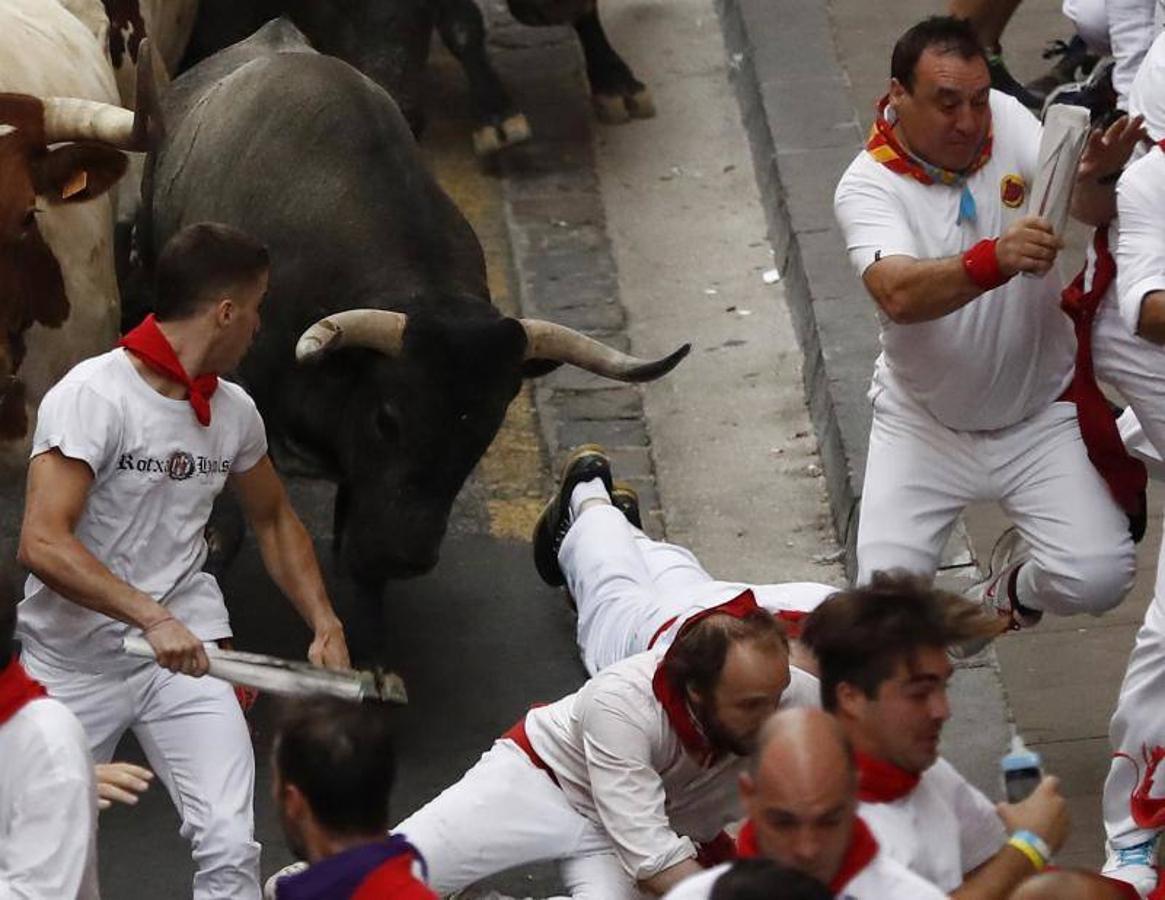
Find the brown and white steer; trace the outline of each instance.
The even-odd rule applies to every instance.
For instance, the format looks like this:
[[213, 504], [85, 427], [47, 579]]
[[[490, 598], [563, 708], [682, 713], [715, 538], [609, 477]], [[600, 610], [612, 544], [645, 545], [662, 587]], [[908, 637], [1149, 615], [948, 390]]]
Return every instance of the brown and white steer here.
[[83, 24], [55, 0], [0, 0], [0, 555], [9, 556], [21, 502], [23, 475], [38, 403], [45, 392], [76, 362], [110, 347], [117, 335], [119, 305], [112, 250], [114, 210], [105, 193], [124, 173], [127, 159], [121, 150], [145, 146], [145, 120], [120, 107], [113, 73], [103, 47]]

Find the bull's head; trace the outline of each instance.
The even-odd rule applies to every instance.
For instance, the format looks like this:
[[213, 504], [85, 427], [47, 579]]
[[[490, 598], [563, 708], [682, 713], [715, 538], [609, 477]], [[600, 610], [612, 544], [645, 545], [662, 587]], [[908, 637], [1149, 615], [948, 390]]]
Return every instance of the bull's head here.
[[69, 98], [39, 98], [17, 94], [0, 94], [0, 440], [23, 438], [28, 426], [25, 404], [25, 389], [17, 373], [24, 355], [24, 335], [35, 323], [51, 328], [60, 327], [70, 314], [61, 268], [37, 225], [37, 215], [43, 210], [38, 201], [51, 206], [88, 201], [106, 192], [124, 173], [128, 162], [122, 149], [146, 149], [148, 116], [99, 102]]
[[687, 344], [663, 359], [648, 361], [619, 352], [569, 328], [541, 320], [494, 317], [480, 319], [456, 331], [440, 323], [386, 310], [358, 309], [332, 314], [309, 327], [299, 339], [295, 353], [300, 362], [319, 361], [346, 348], [365, 353], [367, 368], [354, 375], [355, 357], [334, 368], [338, 377], [347, 377], [344, 414], [334, 409], [331, 427], [345, 434], [333, 442], [352, 458], [335, 460], [342, 483], [350, 486], [337, 510], [337, 534], [344, 534], [343, 561], [357, 579], [374, 586], [387, 578], [419, 574], [435, 564], [451, 505], [463, 482], [495, 436], [524, 375], [542, 374], [564, 363], [619, 381], [647, 381], [664, 375], [689, 352]]

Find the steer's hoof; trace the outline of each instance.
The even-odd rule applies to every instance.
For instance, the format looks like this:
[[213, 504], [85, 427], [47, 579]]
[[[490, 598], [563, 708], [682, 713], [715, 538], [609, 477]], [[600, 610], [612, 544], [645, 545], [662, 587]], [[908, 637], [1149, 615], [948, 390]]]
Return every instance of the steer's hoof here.
[[625, 93], [595, 93], [592, 98], [596, 116], [600, 122], [613, 125], [624, 124], [634, 118], [650, 118], [655, 116], [656, 110], [650, 90], [644, 85]]
[[626, 107], [632, 118], [652, 118], [657, 114], [650, 88], [644, 87], [625, 98]]
[[525, 115], [519, 113], [511, 116], [502, 121], [501, 129], [507, 146], [527, 141], [531, 136], [531, 129]]
[[487, 157], [497, 153], [502, 148], [523, 142], [531, 138], [531, 129], [525, 116], [519, 112], [506, 118], [499, 123], [488, 123], [477, 129], [473, 135], [474, 151], [478, 157]]
[[626, 106], [623, 96], [618, 94], [605, 94], [595, 93], [592, 98], [594, 108], [597, 119], [602, 123], [612, 125], [624, 124], [630, 121], [630, 114]]

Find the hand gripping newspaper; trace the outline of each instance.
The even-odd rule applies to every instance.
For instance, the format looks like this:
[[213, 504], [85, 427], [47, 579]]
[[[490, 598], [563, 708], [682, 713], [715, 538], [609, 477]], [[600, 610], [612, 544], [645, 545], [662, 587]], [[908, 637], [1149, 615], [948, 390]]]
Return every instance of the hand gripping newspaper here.
[[[305, 662], [293, 661], [263, 654], [227, 650], [208, 643], [205, 648], [209, 663], [208, 675], [238, 686], [254, 688], [272, 694], [295, 697], [326, 695], [357, 702], [375, 702], [402, 705], [407, 704], [407, 693], [399, 675], [379, 671], [331, 670]], [[155, 659], [154, 650], [143, 637], [131, 636], [123, 639], [123, 649], [130, 656]]]

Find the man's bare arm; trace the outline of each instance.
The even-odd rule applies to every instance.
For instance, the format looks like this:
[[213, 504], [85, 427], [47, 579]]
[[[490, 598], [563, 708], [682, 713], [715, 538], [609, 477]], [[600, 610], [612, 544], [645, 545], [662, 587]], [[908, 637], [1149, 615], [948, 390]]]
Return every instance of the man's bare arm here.
[[661, 871], [654, 876], [639, 882], [640, 887], [655, 896], [663, 896], [682, 881], [703, 871], [702, 867], [693, 859], [686, 859]]
[[80, 605], [141, 629], [155, 650], [159, 664], [176, 671], [194, 675], [204, 674], [208, 665], [202, 643], [153, 598], [117, 577], [76, 538], [74, 530], [84, 509], [93, 480], [93, 473], [85, 462], [67, 457], [54, 448], [33, 458], [28, 469], [25, 511], [19, 546], [19, 561], [56, 593]]
[[1154, 291], [1145, 295], [1142, 300], [1137, 331], [1138, 336], [1157, 344], [1165, 344], [1165, 291]]
[[1146, 136], [1142, 116], [1124, 116], [1103, 132], [1098, 129], [1091, 133], [1080, 163], [1073, 192], [1070, 213], [1078, 221], [1096, 227], [1108, 224], [1117, 214], [1115, 189], [1117, 178], [1139, 141]]
[[265, 566], [274, 581], [313, 631], [314, 637], [308, 655], [311, 662], [335, 668], [347, 668], [350, 664], [342, 626], [329, 600], [311, 538], [293, 509], [285, 489], [268, 457], [245, 472], [231, 475], [231, 481], [248, 520], [255, 532]]
[[[890, 256], [873, 263], [863, 272], [863, 280], [868, 290], [885, 314], [897, 324], [910, 324], [935, 320], [958, 310], [985, 292], [985, 288], [972, 279], [962, 256], [931, 260], [920, 260], [905, 256]], [[1047, 219], [1028, 215], [1014, 222], [995, 244], [996, 263], [1002, 278], [1007, 279], [1022, 271], [1043, 276], [1051, 267], [1063, 242], [1053, 234]]]

